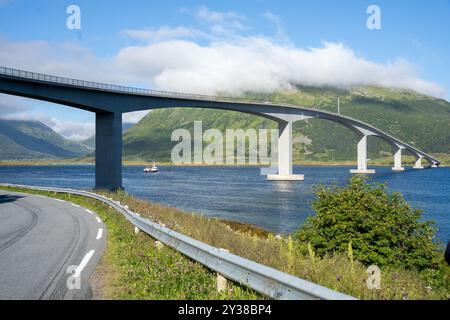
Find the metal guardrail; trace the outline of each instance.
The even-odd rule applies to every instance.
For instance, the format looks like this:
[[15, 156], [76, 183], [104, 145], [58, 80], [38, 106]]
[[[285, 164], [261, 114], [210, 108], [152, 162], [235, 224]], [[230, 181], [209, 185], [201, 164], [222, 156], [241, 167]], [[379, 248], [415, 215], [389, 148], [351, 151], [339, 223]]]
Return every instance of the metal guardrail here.
[[[153, 90], [133, 87], [109, 84], [89, 81], [75, 79], [71, 78], [55, 76], [46, 74], [38, 73], [0, 66], [0, 74], [8, 76], [17, 77], [60, 84], [103, 90], [110, 91], [136, 94], [154, 96], [182, 98], [197, 100], [218, 101], [231, 101], [254, 102], [261, 103], [261, 101], [241, 98], [237, 97], [224, 97], [208, 95], [193, 94], [167, 91]], [[270, 103], [269, 101], [264, 103]]]
[[0, 184], [0, 186], [23, 188], [33, 190], [71, 194], [83, 196], [98, 200], [114, 208], [125, 216], [133, 225], [154, 238], [229, 279], [249, 287], [258, 292], [273, 299], [308, 300], [318, 299], [329, 300], [355, 300], [356, 298], [313, 283], [288, 274], [227, 252], [206, 244], [150, 221], [131, 211], [125, 206], [113, 200], [95, 193], [80, 190], [42, 187], [8, 184]]

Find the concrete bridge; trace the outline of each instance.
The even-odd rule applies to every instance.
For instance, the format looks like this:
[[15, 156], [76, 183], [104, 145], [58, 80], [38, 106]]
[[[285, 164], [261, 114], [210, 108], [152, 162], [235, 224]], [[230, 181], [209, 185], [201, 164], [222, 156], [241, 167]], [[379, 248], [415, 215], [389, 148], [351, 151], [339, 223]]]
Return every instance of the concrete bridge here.
[[394, 171], [403, 171], [402, 162], [402, 151], [408, 151], [416, 157], [416, 162], [414, 168], [422, 169], [422, 158], [429, 162], [432, 167], [438, 166], [440, 161], [418, 149], [364, 122], [348, 117], [325, 111], [311, 109], [293, 105], [253, 101], [246, 101], [238, 99], [141, 89], [86, 81], [41, 74], [8, 68], [0, 67], [0, 92], [7, 94], [51, 102], [89, 111], [96, 113], [96, 178], [95, 187], [99, 189], [116, 189], [122, 187], [122, 114], [135, 111], [175, 107], [204, 108], [228, 110], [236, 111], [264, 117], [279, 123], [278, 156], [278, 175], [267, 176], [269, 180], [303, 180], [303, 175], [293, 175], [292, 164], [292, 127], [294, 122], [311, 118], [318, 118], [333, 121], [345, 126], [353, 131], [359, 138], [357, 149], [357, 168], [351, 173], [374, 173], [374, 170], [369, 170], [367, 166], [367, 136], [375, 136], [392, 145], [394, 153]]

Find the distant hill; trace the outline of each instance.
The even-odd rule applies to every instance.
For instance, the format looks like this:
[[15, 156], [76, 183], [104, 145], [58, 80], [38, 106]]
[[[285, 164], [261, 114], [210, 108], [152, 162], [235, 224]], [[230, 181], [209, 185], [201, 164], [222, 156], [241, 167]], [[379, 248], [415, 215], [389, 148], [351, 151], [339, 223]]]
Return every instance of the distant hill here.
[[[84, 145], [90, 149], [92, 151], [96, 150], [95, 149], [95, 135], [92, 135], [92, 136], [84, 140], [80, 141], [80, 143]], [[129, 129], [131, 128], [136, 124], [132, 123], [123, 123], [122, 126], [122, 132], [124, 133]]]
[[[298, 87], [296, 90], [266, 94], [247, 93], [245, 97], [261, 101], [268, 100], [275, 102], [296, 104], [302, 106], [337, 112], [337, 100], [339, 96], [341, 114], [353, 117], [371, 124], [429, 153], [450, 153], [450, 103], [444, 100], [422, 95], [410, 90], [369, 87], [353, 88], [349, 91], [325, 88]], [[276, 123], [259, 117], [231, 111], [174, 108], [155, 110], [151, 112], [132, 128], [124, 134], [124, 158], [128, 160], [148, 160], [169, 161], [171, 151], [176, 142], [170, 142], [172, 130], [179, 128], [185, 128], [193, 132], [193, 120], [203, 121], [204, 130], [211, 128], [221, 129], [230, 128], [276, 128]], [[354, 159], [356, 154], [356, 137], [352, 131], [338, 124], [318, 119], [312, 119], [294, 123], [294, 160], [345, 160]], [[376, 158], [392, 153], [391, 147], [377, 138], [369, 137], [369, 157]]]
[[0, 119], [0, 160], [18, 160], [41, 159], [72, 158], [85, 156], [90, 150], [85, 146], [77, 142], [66, 139], [39, 121], [28, 121], [6, 120]]
[[93, 135], [88, 138], [84, 140], [81, 140], [80, 143], [85, 146], [89, 148], [92, 152], [95, 150], [95, 135]]

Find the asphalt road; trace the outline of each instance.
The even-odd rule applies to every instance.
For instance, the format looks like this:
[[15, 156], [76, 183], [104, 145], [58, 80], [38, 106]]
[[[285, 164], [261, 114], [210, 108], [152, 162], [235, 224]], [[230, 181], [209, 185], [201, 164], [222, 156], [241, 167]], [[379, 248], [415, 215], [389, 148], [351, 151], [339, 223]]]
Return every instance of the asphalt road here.
[[105, 244], [106, 229], [103, 223], [95, 213], [71, 203], [47, 197], [8, 192], [0, 190], [0, 299], [28, 299], [32, 300], [41, 299], [88, 299], [92, 297], [92, 291], [89, 285], [89, 278], [100, 260]]

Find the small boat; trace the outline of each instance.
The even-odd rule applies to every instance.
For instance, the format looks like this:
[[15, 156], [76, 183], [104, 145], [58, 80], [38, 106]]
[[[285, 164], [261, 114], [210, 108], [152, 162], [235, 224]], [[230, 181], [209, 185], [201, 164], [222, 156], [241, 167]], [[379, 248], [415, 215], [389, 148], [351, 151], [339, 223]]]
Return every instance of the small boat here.
[[155, 165], [154, 163], [152, 167], [146, 167], [144, 170], [145, 173], [154, 173], [159, 172], [159, 170], [157, 166], [156, 167], [156, 163]]

